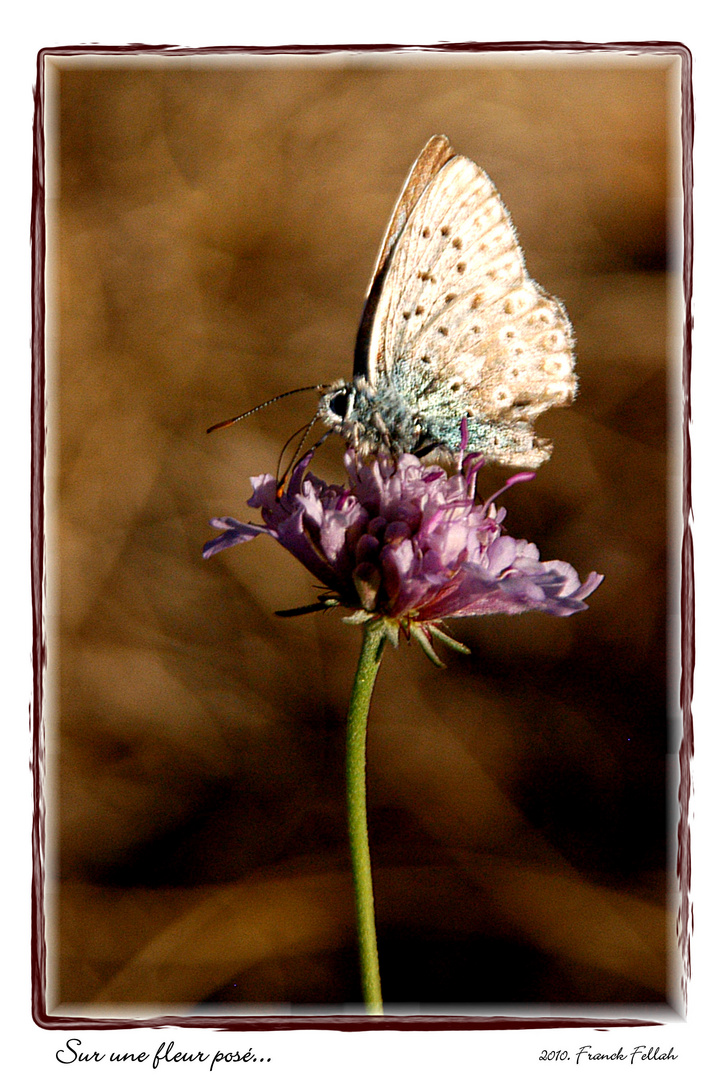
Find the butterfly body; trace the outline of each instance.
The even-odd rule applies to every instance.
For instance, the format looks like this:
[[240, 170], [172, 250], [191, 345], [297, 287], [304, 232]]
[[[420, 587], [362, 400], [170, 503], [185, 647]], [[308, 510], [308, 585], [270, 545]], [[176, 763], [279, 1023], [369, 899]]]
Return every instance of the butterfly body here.
[[333, 383], [320, 399], [318, 416], [364, 456], [384, 447], [392, 453], [426, 453], [436, 448], [454, 455], [460, 448], [462, 418], [468, 423], [469, 450], [481, 452], [487, 460], [510, 466], [535, 467], [551, 455], [550, 443], [533, 435], [532, 420], [551, 405], [569, 404], [576, 392], [572, 329], [563, 306], [529, 278], [510, 217], [487, 175], [470, 160], [455, 154], [444, 136], [434, 136], [417, 159], [395, 208], [371, 283], [357, 340], [353, 380]]

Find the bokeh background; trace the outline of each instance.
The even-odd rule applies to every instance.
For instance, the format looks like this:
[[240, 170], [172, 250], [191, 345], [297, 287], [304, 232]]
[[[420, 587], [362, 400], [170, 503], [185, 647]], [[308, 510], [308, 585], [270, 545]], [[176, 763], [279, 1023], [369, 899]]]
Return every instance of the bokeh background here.
[[[574, 406], [539, 418], [556, 451], [534, 481], [505, 495], [508, 530], [537, 543], [543, 555], [607, 575], [586, 612], [564, 620], [536, 614], [469, 620], [451, 626], [472, 655], [449, 654], [444, 672], [406, 645], [384, 659], [370, 719], [368, 781], [380, 954], [387, 1007], [412, 1012], [664, 1002], [673, 914], [667, 910], [666, 756], [675, 750], [669, 732], [666, 532], [670, 388], [669, 217], [676, 146], [675, 60], [649, 58], [389, 55], [351, 54], [321, 57], [127, 58], [110, 66], [99, 58], [49, 59], [49, 355], [50, 745], [49, 1007], [105, 1013], [135, 1007], [234, 1012], [352, 1012], [360, 999], [344, 811], [344, 719], [360, 638], [333, 613], [280, 621], [274, 610], [313, 602], [312, 580], [285, 552], [263, 539], [203, 562], [212, 515], [246, 516], [250, 474], [274, 470], [284, 439], [313, 413], [313, 395], [295, 397], [209, 438], [206, 427], [285, 390], [350, 374], [354, 336], [378, 245], [405, 176], [428, 137], [441, 131], [490, 174], [511, 211], [532, 277], [564, 300], [576, 330], [580, 394]], [[341, 444], [329, 440], [315, 470], [340, 480]], [[507, 472], [486, 469], [482, 494], [498, 489]]]

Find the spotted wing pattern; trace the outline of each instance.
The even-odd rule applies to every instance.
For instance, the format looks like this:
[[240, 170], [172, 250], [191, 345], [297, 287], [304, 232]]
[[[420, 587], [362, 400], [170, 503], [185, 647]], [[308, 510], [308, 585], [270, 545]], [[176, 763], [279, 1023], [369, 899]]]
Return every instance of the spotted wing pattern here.
[[394, 214], [375, 274], [363, 324], [366, 356], [357, 356], [355, 374], [363, 368], [368, 382], [379, 390], [388, 379], [422, 413], [474, 417], [503, 426], [530, 420], [553, 405], [568, 404], [576, 394], [572, 330], [564, 308], [529, 277], [511, 220], [494, 186], [484, 172], [467, 158], [454, 155], [443, 136], [433, 138], [415, 164]]

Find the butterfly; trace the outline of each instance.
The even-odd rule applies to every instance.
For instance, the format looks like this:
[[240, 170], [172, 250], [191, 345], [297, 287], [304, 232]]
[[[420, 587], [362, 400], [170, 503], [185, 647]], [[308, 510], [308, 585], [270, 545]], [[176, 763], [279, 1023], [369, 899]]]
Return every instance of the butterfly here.
[[[435, 450], [454, 455], [461, 449], [480, 452], [486, 460], [507, 466], [534, 467], [547, 460], [553, 450], [549, 441], [534, 435], [532, 420], [551, 406], [570, 404], [576, 393], [572, 328], [563, 305], [529, 277], [511, 219], [488, 175], [472, 161], [455, 153], [445, 135], [432, 136], [413, 165], [393, 213], [370, 284], [357, 337], [352, 381], [337, 380], [322, 393], [316, 415], [363, 457], [381, 450], [394, 454], [408, 452], [423, 456]], [[462, 425], [468, 432], [468, 447], [462, 439]]]

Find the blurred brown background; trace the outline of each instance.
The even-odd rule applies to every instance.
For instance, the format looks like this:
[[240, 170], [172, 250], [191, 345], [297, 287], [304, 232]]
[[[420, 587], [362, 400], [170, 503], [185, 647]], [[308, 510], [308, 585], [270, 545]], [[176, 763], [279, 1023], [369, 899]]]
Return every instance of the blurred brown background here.
[[[273, 611], [313, 601], [312, 580], [285, 551], [263, 539], [203, 562], [211, 515], [256, 516], [246, 506], [250, 475], [274, 470], [283, 440], [313, 413], [313, 395], [291, 399], [210, 438], [204, 428], [287, 389], [348, 375], [363, 297], [385, 226], [410, 165], [430, 135], [441, 132], [490, 174], [512, 213], [532, 277], [564, 300], [576, 330], [580, 396], [573, 407], [538, 420], [556, 449], [535, 480], [506, 494], [508, 532], [535, 541], [543, 554], [607, 576], [586, 612], [565, 620], [537, 614], [450, 623], [473, 655], [449, 654], [443, 673], [406, 645], [385, 658], [369, 724], [369, 805], [384, 995], [391, 1008], [468, 1010], [483, 1003], [662, 1002], [666, 997], [666, 752], [666, 492], [667, 212], [671, 110], [669, 61], [577, 61], [368, 56], [198, 60], [52, 61], [56, 145], [50, 156], [51, 315], [56, 337], [47, 396], [54, 451], [51, 485], [51, 732], [54, 748], [48, 792], [57, 878], [50, 909], [51, 1008], [70, 1003], [111, 1015], [120, 1003], [174, 1003], [191, 1010], [340, 1012], [360, 1000], [343, 803], [344, 720], [360, 636], [333, 614], [279, 621]], [[339, 480], [342, 445], [330, 439], [315, 469]], [[506, 473], [486, 470], [481, 492], [496, 490]]]

